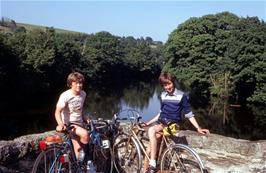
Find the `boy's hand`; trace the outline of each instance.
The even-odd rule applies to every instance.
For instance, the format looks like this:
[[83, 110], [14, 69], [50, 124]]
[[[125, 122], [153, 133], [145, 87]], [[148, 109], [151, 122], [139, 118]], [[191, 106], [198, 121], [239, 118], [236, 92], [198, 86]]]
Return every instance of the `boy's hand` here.
[[91, 118], [89, 114], [84, 114], [83, 117], [83, 122], [86, 124], [90, 124], [91, 120]]
[[92, 119], [88, 116], [86, 120], [86, 123], [89, 124], [90, 124], [91, 120]]
[[206, 135], [210, 134], [210, 133], [208, 129], [204, 129], [198, 128], [197, 131], [198, 133]]
[[140, 125], [140, 127], [144, 128], [142, 127], [147, 127], [148, 126], [145, 122], [141, 122]]
[[63, 124], [58, 124], [56, 128], [57, 133], [58, 132], [61, 132], [66, 129], [65, 125]]

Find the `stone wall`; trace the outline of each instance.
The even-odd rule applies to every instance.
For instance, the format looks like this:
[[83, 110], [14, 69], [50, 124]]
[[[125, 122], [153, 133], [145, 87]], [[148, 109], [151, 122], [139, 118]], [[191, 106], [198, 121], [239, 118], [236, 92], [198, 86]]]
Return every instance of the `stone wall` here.
[[188, 142], [189, 146], [193, 147], [199, 154], [203, 161], [209, 172], [218, 173], [266, 173], [266, 140], [256, 141], [252, 141], [232, 138], [219, 135], [215, 134], [211, 134], [207, 136], [199, 135], [195, 132], [189, 131], [181, 131], [179, 136], [184, 136]]
[[[180, 131], [179, 136], [183, 139], [192, 147], [198, 152], [204, 163], [209, 173], [266, 173], [266, 140], [257, 141], [253, 141], [237, 139], [223, 136], [215, 134], [211, 134], [207, 136], [201, 135], [195, 132], [191, 131]], [[55, 133], [54, 131], [50, 131], [45, 133], [28, 135], [17, 138], [11, 141], [0, 141], [0, 173], [3, 172], [7, 173], [10, 172], [30, 172], [31, 167], [38, 151], [37, 150], [37, 144], [39, 140], [43, 139], [47, 136]]]

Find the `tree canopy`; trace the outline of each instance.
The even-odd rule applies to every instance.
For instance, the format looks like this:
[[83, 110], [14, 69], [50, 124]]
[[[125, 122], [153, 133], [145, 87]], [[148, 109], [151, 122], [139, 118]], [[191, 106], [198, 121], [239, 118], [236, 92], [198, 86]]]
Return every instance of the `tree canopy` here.
[[53, 28], [36, 28], [31, 30], [19, 29], [14, 20], [1, 19], [0, 26], [11, 27], [11, 32], [0, 32], [0, 78], [11, 83], [16, 89], [30, 92], [49, 91], [65, 84], [65, 79], [68, 73], [74, 70], [82, 72], [91, 83], [108, 82], [146, 78], [150, 79], [156, 77], [162, 68], [169, 71], [175, 75], [181, 84], [193, 90], [198, 88], [203, 96], [215, 96], [237, 98], [243, 101], [266, 103], [266, 49], [266, 27], [264, 21], [260, 21], [257, 17], [251, 17], [241, 18], [229, 12], [224, 12], [213, 15], [206, 15], [198, 18], [193, 17], [178, 26], [170, 35], [165, 45], [160, 42], [153, 41], [150, 37], [145, 38], [123, 37], [115, 36], [105, 31], [92, 34], [88, 34], [69, 32], [58, 32]]
[[232, 96], [234, 99], [239, 98], [243, 101], [257, 102], [266, 104], [266, 55], [266, 26], [264, 21], [260, 21], [257, 17], [251, 17], [241, 18], [229, 12], [224, 12], [213, 15], [208, 15], [197, 18], [193, 17], [178, 26], [170, 35], [165, 47], [164, 54], [166, 59], [166, 63], [163, 69], [169, 71], [174, 74], [179, 81], [187, 87], [192, 88], [200, 88], [204, 96], [209, 94], [223, 97]]
[[[161, 52], [161, 43], [154, 43], [151, 38], [143, 39], [139, 40], [132, 37], [122, 38], [111, 34], [107, 32], [101, 32], [94, 34], [68, 33], [59, 33], [53, 28], [48, 28], [42, 29], [36, 29], [18, 32], [0, 32], [0, 44], [1, 48], [0, 52], [1, 56], [0, 63], [0, 78], [10, 81], [15, 79], [17, 83], [17, 89], [21, 88], [25, 91], [33, 92], [32, 87], [39, 91], [47, 91], [65, 84], [65, 80], [68, 73], [74, 70], [82, 72], [86, 77], [87, 81], [93, 82], [98, 81], [129, 80], [128, 76], [139, 78], [145, 74], [155, 75], [159, 73], [161, 67], [159, 63], [162, 59]], [[13, 25], [16, 26], [15, 21]]]

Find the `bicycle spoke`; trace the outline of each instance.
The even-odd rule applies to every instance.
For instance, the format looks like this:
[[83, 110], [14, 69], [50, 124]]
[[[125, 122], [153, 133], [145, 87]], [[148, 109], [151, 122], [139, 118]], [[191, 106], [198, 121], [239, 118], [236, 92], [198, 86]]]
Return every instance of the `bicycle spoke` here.
[[118, 173], [131, 172], [139, 172], [141, 167], [140, 162], [141, 158], [140, 157], [140, 153], [139, 153], [135, 143], [132, 140], [128, 141], [128, 137], [126, 136], [121, 135], [120, 138], [117, 138], [114, 143], [113, 149], [114, 157], [114, 161], [115, 167]]
[[201, 173], [202, 171], [201, 161], [198, 158], [193, 151], [189, 150], [188, 147], [173, 146], [166, 150], [164, 154], [163, 155], [161, 163], [161, 170], [168, 170], [169, 172], [188, 173]]
[[59, 155], [60, 148], [56, 147], [52, 147], [54, 148], [50, 148], [45, 151], [41, 152], [37, 158], [33, 168], [33, 170], [32, 172], [44, 173], [57, 172], [60, 167], [59, 162], [57, 162], [57, 159]]

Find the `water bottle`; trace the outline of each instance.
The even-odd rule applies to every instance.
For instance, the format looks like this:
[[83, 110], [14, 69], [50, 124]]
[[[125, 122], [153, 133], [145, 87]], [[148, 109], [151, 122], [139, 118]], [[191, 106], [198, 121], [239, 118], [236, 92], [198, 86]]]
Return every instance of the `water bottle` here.
[[63, 154], [64, 162], [69, 162], [69, 158], [67, 154]]
[[92, 161], [90, 160], [88, 160], [87, 165], [87, 173], [96, 173], [96, 169], [95, 166], [94, 166]]
[[84, 150], [82, 149], [81, 149], [78, 154], [78, 161], [82, 162], [84, 160], [85, 154]]

